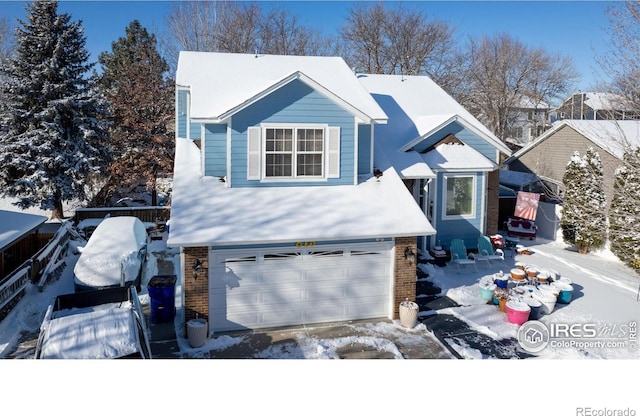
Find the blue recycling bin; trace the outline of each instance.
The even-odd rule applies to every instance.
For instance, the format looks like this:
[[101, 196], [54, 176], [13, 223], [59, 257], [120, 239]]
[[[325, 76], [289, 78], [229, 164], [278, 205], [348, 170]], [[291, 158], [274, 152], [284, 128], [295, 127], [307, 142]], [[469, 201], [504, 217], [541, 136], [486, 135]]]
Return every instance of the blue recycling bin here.
[[158, 275], [151, 278], [147, 286], [150, 299], [150, 308], [151, 312], [150, 317], [152, 324], [173, 322], [176, 313], [175, 302], [175, 291], [176, 275]]

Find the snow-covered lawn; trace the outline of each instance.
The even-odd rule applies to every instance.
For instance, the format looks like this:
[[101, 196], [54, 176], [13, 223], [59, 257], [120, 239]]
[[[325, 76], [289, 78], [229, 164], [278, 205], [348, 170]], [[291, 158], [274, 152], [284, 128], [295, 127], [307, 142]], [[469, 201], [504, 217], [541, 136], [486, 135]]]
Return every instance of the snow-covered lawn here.
[[[582, 255], [561, 241], [547, 241], [539, 238], [536, 242], [521, 241], [533, 252], [529, 255], [517, 254], [511, 258], [507, 253], [505, 264], [494, 262], [492, 267], [478, 263], [478, 273], [469, 268], [458, 274], [451, 267], [440, 268], [429, 265], [423, 268], [430, 273], [430, 279], [440, 287], [444, 294], [463, 306], [441, 310], [436, 313], [449, 313], [465, 321], [474, 329], [496, 339], [516, 337], [519, 326], [508, 322], [505, 314], [500, 312], [497, 306], [489, 305], [481, 296], [478, 282], [482, 277], [501, 271], [507, 275], [517, 262], [542, 270], [549, 270], [573, 282], [573, 295], [570, 304], [557, 303], [553, 313], [541, 316], [540, 321], [550, 327], [556, 324], [573, 326], [575, 335], [582, 331], [582, 338], [562, 339], [556, 337], [555, 341], [571, 341], [573, 346], [566, 346], [567, 342], [553, 342], [536, 355], [541, 358], [551, 359], [560, 358], [640, 359], [639, 340], [632, 338], [640, 317], [640, 301], [637, 297], [640, 284], [639, 275], [623, 264], [607, 250]], [[619, 342], [619, 347], [603, 347], [592, 341]], [[465, 351], [466, 357], [478, 357], [477, 351]]]

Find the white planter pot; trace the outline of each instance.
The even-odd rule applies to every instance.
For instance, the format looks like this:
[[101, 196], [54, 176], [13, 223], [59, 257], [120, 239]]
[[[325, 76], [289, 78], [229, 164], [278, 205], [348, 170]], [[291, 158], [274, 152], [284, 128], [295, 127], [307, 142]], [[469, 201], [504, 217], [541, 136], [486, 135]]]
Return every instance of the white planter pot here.
[[192, 319], [187, 322], [187, 333], [189, 342], [192, 348], [197, 348], [201, 347], [205, 344], [207, 336], [208, 331], [208, 327], [206, 319]]
[[416, 327], [419, 310], [417, 303], [410, 301], [405, 301], [400, 303], [399, 312], [400, 319], [401, 325], [407, 328], [412, 328]]

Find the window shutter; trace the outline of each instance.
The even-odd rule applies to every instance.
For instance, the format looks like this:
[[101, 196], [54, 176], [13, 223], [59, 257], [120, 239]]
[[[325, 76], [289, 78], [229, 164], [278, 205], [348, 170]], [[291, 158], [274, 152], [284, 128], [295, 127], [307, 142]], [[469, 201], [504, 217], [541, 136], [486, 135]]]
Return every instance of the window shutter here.
[[261, 178], [260, 166], [261, 154], [261, 127], [248, 127], [248, 138], [247, 149], [248, 153], [247, 160], [247, 180], [260, 180]]
[[328, 130], [327, 153], [327, 178], [340, 178], [340, 127], [329, 127]]

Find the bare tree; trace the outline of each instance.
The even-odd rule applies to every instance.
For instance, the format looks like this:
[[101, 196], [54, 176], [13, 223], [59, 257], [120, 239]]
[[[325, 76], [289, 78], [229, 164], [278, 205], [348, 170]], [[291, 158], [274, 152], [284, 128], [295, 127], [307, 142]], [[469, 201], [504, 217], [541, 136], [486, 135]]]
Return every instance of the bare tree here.
[[168, 17], [167, 24], [168, 31], [163, 42], [168, 53], [170, 66], [175, 67], [179, 50], [240, 53], [261, 53], [291, 55], [325, 55], [338, 51], [338, 43], [333, 37], [324, 35], [320, 30], [312, 28], [309, 24], [301, 23], [300, 18], [281, 7], [265, 9], [258, 3], [250, 3], [231, 1], [196, 1], [194, 2], [177, 2]]
[[467, 52], [470, 61], [465, 79], [468, 84], [465, 89], [468, 95], [457, 98], [465, 105], [500, 138], [503, 142], [515, 118], [514, 108], [519, 108], [523, 99], [527, 99], [534, 107], [543, 102], [551, 102], [569, 91], [577, 76], [571, 58], [550, 53], [541, 48], [530, 48], [508, 34], [499, 34], [492, 37], [485, 37], [469, 40]]
[[609, 74], [611, 80], [610, 90], [621, 96], [623, 100], [623, 105], [636, 112], [640, 111], [640, 61], [640, 1], [614, 2], [607, 10], [610, 26], [607, 30], [609, 37], [610, 48], [606, 53], [596, 56], [596, 60], [605, 73]]
[[435, 20], [429, 21], [421, 10], [407, 9], [399, 5], [389, 8], [380, 2], [370, 7], [357, 3], [349, 12], [346, 22], [341, 29], [341, 35], [347, 47], [346, 60], [359, 71], [370, 73], [395, 74], [405, 74], [409, 75], [426, 74], [438, 81], [443, 75], [444, 62], [452, 57], [451, 53], [454, 49], [453, 28], [447, 23]]

